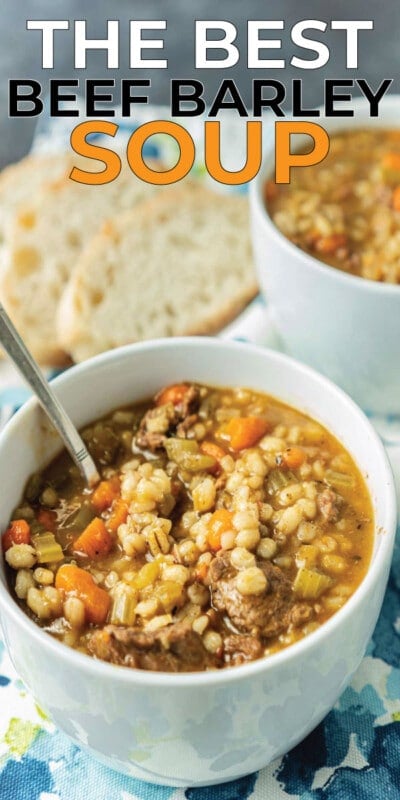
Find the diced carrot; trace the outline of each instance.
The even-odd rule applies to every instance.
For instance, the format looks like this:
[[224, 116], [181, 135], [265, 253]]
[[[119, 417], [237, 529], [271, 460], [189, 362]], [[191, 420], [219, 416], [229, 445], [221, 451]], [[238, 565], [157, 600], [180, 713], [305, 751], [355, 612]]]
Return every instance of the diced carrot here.
[[394, 189], [392, 197], [392, 204], [393, 208], [397, 211], [400, 211], [400, 186], [398, 186]]
[[186, 395], [190, 388], [187, 384], [178, 384], [172, 385], [161, 390], [156, 396], [156, 405], [159, 406], [171, 403], [175, 406], [180, 404], [184, 399]]
[[37, 521], [46, 528], [49, 532], [54, 532], [56, 526], [57, 516], [54, 512], [49, 509], [44, 508], [40, 508], [37, 514]]
[[348, 240], [346, 235], [342, 233], [335, 233], [325, 236], [321, 236], [316, 239], [314, 243], [314, 247], [317, 252], [326, 255], [334, 254], [339, 248], [347, 247]]
[[58, 570], [55, 580], [55, 587], [67, 595], [71, 595], [79, 597], [82, 601], [85, 607], [86, 620], [90, 623], [101, 625], [106, 621], [111, 601], [109, 594], [103, 589], [97, 585], [89, 572], [72, 564], [63, 564]]
[[100, 513], [111, 506], [113, 502], [120, 494], [120, 483], [118, 477], [114, 477], [105, 481], [101, 481], [95, 489], [91, 498], [91, 502], [96, 511]]
[[396, 152], [388, 152], [383, 156], [381, 164], [384, 170], [389, 170], [400, 171], [400, 153]]
[[264, 198], [267, 203], [273, 201], [277, 196], [279, 192], [278, 185], [272, 180], [268, 180], [265, 185], [264, 192]]
[[207, 576], [209, 565], [204, 562], [203, 562], [196, 567], [195, 572], [195, 578], [197, 581], [204, 582], [204, 581]]
[[220, 446], [213, 442], [205, 440], [200, 445], [200, 451], [205, 454], [211, 456], [216, 459], [217, 463], [213, 466], [208, 469], [208, 472], [215, 474], [219, 474], [221, 470], [220, 462], [227, 454]]
[[109, 517], [106, 522], [106, 526], [108, 530], [112, 533], [116, 533], [118, 528], [121, 524], [125, 523], [128, 515], [128, 506], [126, 502], [121, 498], [117, 498], [114, 502], [112, 507], [112, 511]]
[[304, 235], [304, 240], [307, 245], [307, 246], [311, 248], [316, 246], [315, 245], [316, 241], [320, 238], [320, 234], [318, 230], [314, 227], [307, 231]]
[[266, 433], [269, 428], [269, 423], [264, 418], [252, 416], [247, 417], [241, 417], [233, 418], [221, 429], [221, 434], [229, 438], [230, 447], [236, 451], [251, 447], [256, 444], [259, 439]]
[[74, 552], [79, 552], [84, 553], [92, 559], [104, 557], [111, 551], [114, 540], [111, 534], [107, 529], [103, 520], [96, 516], [88, 525], [75, 541], [73, 545]]
[[4, 553], [15, 544], [29, 544], [31, 540], [31, 533], [29, 524], [23, 519], [13, 520], [10, 524], [8, 528], [4, 533], [2, 537], [2, 546]]
[[295, 469], [300, 467], [304, 462], [306, 458], [306, 453], [301, 447], [293, 446], [286, 449], [282, 455], [282, 459], [284, 466], [290, 469]]
[[217, 509], [212, 515], [207, 526], [208, 530], [207, 535], [207, 540], [211, 550], [215, 552], [221, 549], [221, 537], [223, 533], [232, 530], [233, 525], [232, 521], [233, 517], [233, 513], [231, 511], [221, 508], [223, 509]]

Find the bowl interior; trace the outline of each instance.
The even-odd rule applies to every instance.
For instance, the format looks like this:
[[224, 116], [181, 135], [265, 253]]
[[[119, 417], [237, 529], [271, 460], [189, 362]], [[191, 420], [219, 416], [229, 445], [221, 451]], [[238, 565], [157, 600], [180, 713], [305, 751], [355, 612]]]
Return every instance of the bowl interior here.
[[[193, 338], [177, 340], [164, 340], [126, 347], [103, 355], [70, 370], [53, 383], [54, 388], [77, 426], [85, 425], [113, 409], [152, 396], [161, 386], [175, 381], [190, 380], [222, 386], [245, 386], [270, 394], [308, 414], [328, 428], [351, 453], [365, 478], [371, 494], [375, 512], [376, 530], [374, 557], [390, 543], [381, 531], [389, 531], [393, 525], [394, 503], [393, 484], [386, 456], [381, 443], [370, 424], [359, 409], [341, 390], [308, 368], [283, 355], [242, 343]], [[0, 527], [4, 530], [12, 510], [20, 501], [25, 483], [32, 472], [45, 466], [60, 449], [59, 440], [34, 399], [28, 403], [11, 421], [0, 437], [0, 478], [3, 499], [0, 511]]]

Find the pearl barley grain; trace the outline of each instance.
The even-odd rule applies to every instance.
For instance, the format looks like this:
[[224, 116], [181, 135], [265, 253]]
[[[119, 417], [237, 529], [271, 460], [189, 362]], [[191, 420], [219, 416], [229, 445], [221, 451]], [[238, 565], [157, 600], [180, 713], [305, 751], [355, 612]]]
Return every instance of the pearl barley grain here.
[[238, 590], [243, 596], [256, 595], [260, 595], [266, 591], [268, 584], [267, 579], [263, 571], [257, 567], [249, 567], [238, 574], [236, 578], [236, 586]]
[[266, 537], [261, 540], [257, 548], [257, 555], [264, 559], [272, 559], [276, 555], [277, 551], [277, 544], [272, 538]]
[[11, 568], [15, 570], [22, 569], [30, 569], [36, 563], [36, 553], [34, 548], [28, 544], [14, 544], [5, 552], [5, 559]]

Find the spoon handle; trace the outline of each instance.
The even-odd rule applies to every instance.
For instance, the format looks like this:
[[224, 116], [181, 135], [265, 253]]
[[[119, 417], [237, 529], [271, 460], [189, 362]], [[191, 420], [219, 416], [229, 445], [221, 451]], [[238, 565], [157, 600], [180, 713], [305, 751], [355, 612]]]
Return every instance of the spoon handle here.
[[96, 466], [76, 428], [49, 385], [0, 302], [0, 342], [22, 375], [38, 398], [41, 405], [61, 437], [72, 458], [82, 474], [88, 486], [93, 487], [100, 479]]

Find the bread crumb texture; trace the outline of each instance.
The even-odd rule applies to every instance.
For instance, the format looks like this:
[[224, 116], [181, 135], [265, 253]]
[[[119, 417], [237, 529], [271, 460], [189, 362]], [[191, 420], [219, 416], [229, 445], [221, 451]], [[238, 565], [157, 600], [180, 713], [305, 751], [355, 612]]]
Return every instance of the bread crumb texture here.
[[131, 342], [150, 338], [212, 333], [217, 331], [230, 321], [256, 295], [257, 287], [251, 251], [247, 200], [239, 196], [216, 194], [195, 183], [189, 182], [182, 186], [171, 188], [144, 202], [124, 214], [113, 217], [92, 240], [77, 260], [60, 304], [58, 316], [58, 337], [63, 347], [75, 361], [81, 361], [99, 352]]

